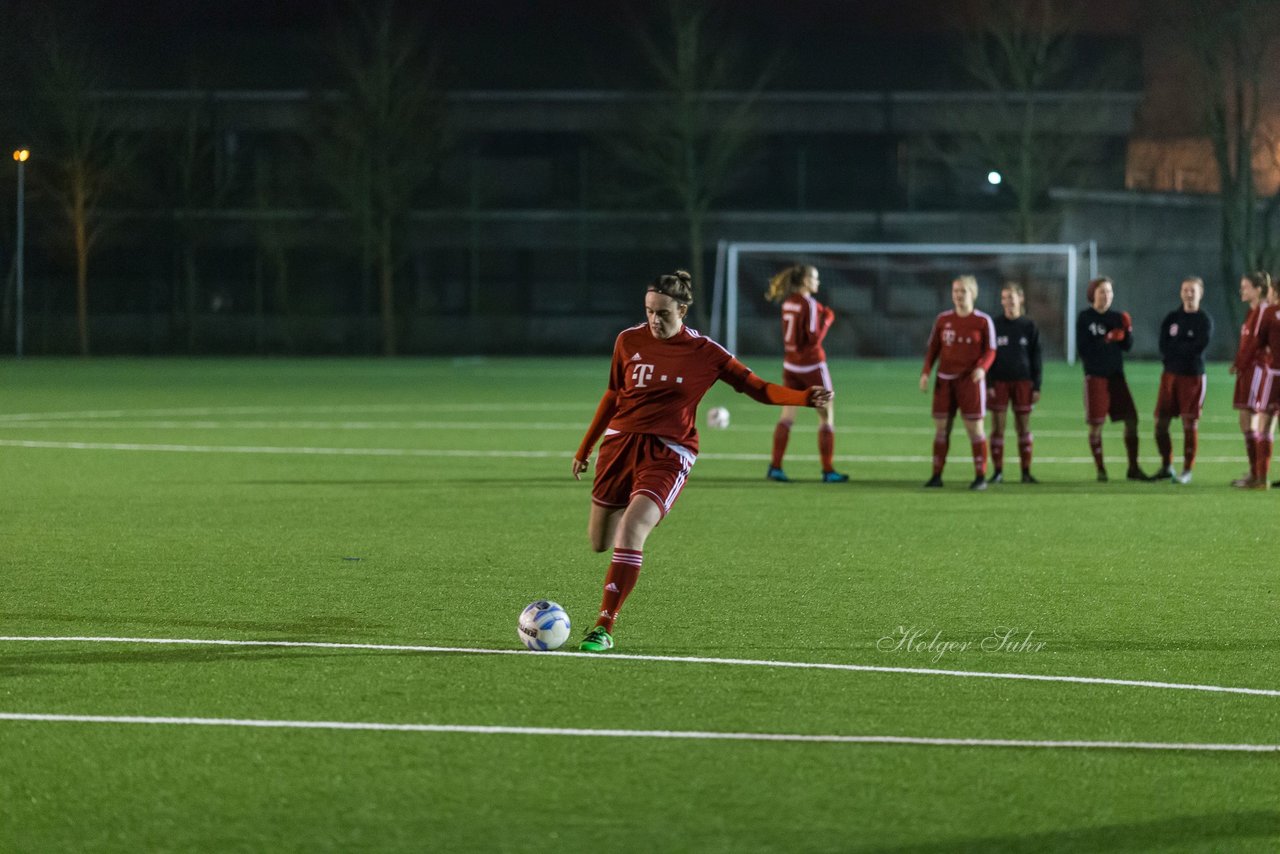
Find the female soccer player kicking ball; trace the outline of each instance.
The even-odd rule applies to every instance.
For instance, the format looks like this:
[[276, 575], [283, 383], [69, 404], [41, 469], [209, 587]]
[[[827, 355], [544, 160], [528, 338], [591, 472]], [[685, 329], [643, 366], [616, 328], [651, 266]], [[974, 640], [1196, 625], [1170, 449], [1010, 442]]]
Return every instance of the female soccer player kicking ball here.
[[571, 466], [574, 479], [581, 478], [597, 440], [604, 436], [596, 466], [588, 528], [592, 549], [600, 553], [613, 546], [612, 558], [607, 571], [599, 618], [580, 645], [583, 651], [601, 652], [614, 647], [612, 632], [619, 611], [638, 580], [646, 538], [670, 510], [685, 483], [697, 453], [696, 409], [701, 399], [718, 379], [761, 403], [784, 406], [825, 407], [833, 400], [833, 391], [817, 386], [797, 391], [763, 381], [716, 342], [684, 326], [684, 319], [693, 298], [691, 276], [682, 270], [650, 282], [644, 297], [647, 322], [625, 330], [616, 338], [608, 387]]

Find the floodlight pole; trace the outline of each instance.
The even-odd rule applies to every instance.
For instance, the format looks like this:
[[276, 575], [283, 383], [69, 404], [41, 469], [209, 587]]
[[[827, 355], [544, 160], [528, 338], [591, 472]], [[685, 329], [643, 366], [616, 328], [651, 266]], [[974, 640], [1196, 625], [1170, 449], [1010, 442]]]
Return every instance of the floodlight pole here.
[[23, 356], [24, 334], [24, 253], [25, 231], [25, 164], [29, 157], [29, 150], [21, 149], [12, 152], [17, 165], [16, 238], [15, 253], [15, 341], [16, 355], [19, 359]]

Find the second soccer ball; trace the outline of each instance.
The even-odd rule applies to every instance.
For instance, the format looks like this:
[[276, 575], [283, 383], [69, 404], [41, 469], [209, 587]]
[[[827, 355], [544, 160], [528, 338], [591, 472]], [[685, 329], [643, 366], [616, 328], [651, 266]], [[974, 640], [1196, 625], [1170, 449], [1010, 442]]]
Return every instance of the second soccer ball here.
[[709, 410], [707, 414], [707, 426], [712, 429], [724, 429], [728, 427], [730, 423], [730, 415], [728, 410], [723, 407], [716, 407]]

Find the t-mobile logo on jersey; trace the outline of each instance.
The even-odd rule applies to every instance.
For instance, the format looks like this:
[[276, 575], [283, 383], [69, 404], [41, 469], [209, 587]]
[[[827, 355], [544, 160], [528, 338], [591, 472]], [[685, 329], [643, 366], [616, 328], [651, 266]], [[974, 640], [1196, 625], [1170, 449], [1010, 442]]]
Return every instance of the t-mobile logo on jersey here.
[[655, 369], [655, 365], [642, 363], [633, 365], [631, 373], [632, 380], [637, 388], [642, 388], [647, 386], [647, 382], [652, 376]]
[[943, 343], [948, 346], [953, 345], [956, 340], [956, 332], [949, 327], [944, 329], [942, 335]]

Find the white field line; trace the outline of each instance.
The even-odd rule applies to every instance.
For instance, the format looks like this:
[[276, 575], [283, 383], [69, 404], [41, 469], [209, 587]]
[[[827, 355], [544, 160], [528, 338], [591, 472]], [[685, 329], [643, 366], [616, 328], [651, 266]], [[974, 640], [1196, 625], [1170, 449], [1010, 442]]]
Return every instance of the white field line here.
[[[529, 411], [550, 411], [561, 412], [584, 408], [583, 401], [564, 403], [449, 403], [280, 406], [198, 407], [123, 410], [85, 410], [57, 412], [0, 414], [0, 421], [40, 421], [64, 419], [109, 419], [131, 417], [180, 417], [246, 415], [268, 415], [276, 413], [312, 413], [324, 415], [339, 413], [376, 413], [460, 411], [489, 412]], [[584, 405], [589, 409], [593, 402]]]
[[26, 722], [188, 726], [319, 730], [508, 735], [685, 740], [744, 741], [999, 748], [1086, 749], [1271, 753], [1280, 752], [1280, 744], [1024, 740], [874, 735], [854, 735], [572, 728], [334, 721], [145, 716], [20, 713], [0, 713], [0, 721]]
[[602, 656], [594, 653], [565, 651], [538, 653], [520, 649], [495, 649], [414, 645], [293, 641], [213, 639], [136, 638], [92, 636], [0, 636], [0, 642], [61, 643], [91, 643], [293, 648], [370, 650], [400, 652], [539, 656], [551, 659], [588, 659], [599, 662], [649, 662], [861, 672], [1100, 685], [1280, 697], [1280, 689], [1270, 689], [1092, 677], [991, 672], [814, 662], [628, 654]]
[[[325, 456], [384, 457], [542, 459], [551, 458], [570, 459], [574, 451], [530, 451], [510, 449], [486, 450], [462, 450], [407, 448], [367, 448], [207, 445], [144, 443], [67, 442], [38, 440], [0, 439], [0, 447], [35, 449], [187, 453]], [[924, 455], [837, 455], [833, 458], [839, 461], [863, 464], [886, 463], [926, 463], [932, 458]], [[699, 460], [768, 461], [771, 455], [764, 453], [707, 453], [699, 453]], [[1036, 464], [1073, 464], [1092, 463], [1092, 457], [1076, 456], [1068, 457], [1036, 456]], [[1199, 455], [1196, 460], [1201, 463], [1241, 463], [1242, 455], [1216, 456]], [[789, 454], [788, 458], [807, 462], [819, 459], [815, 454]]]

